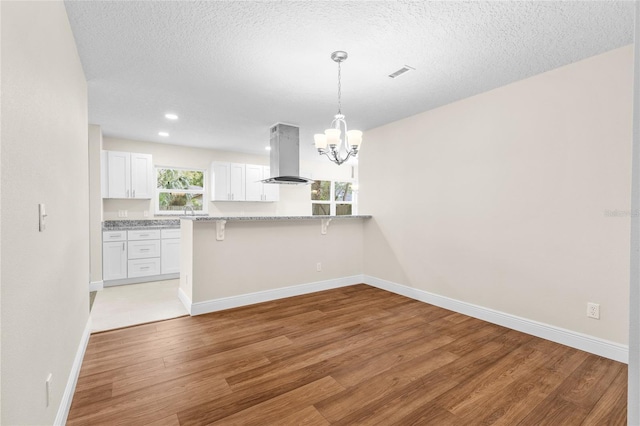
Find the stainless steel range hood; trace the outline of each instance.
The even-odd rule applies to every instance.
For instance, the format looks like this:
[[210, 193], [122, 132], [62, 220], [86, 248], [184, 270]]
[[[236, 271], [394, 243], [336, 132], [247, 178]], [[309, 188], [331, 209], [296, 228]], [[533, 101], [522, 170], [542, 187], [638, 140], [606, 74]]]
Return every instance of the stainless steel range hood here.
[[270, 128], [270, 169], [271, 177], [262, 181], [264, 183], [287, 184], [310, 184], [314, 180], [299, 176], [299, 164], [300, 160], [299, 151], [299, 128], [295, 126], [278, 123]]

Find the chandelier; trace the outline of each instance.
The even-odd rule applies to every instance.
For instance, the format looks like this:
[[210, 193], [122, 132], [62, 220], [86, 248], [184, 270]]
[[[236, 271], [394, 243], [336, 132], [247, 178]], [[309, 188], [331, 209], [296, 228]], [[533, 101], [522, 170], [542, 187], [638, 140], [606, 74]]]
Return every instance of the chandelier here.
[[341, 51], [336, 51], [331, 54], [331, 59], [338, 64], [338, 113], [335, 115], [330, 128], [325, 130], [324, 134], [315, 134], [314, 139], [319, 155], [325, 155], [333, 162], [339, 165], [345, 162], [352, 156], [356, 156], [362, 141], [362, 132], [358, 130], [348, 130], [345, 118], [341, 111], [341, 63], [347, 59], [347, 52]]

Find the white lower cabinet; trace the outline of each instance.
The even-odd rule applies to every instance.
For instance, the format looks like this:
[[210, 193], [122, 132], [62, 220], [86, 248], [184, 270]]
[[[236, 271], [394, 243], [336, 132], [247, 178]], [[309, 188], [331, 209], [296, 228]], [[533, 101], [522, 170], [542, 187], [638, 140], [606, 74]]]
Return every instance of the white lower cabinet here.
[[115, 242], [110, 242], [112, 241], [103, 243], [103, 280], [114, 280], [127, 278], [127, 241]]
[[180, 229], [163, 229], [156, 230], [103, 231], [103, 279], [106, 285], [117, 285], [144, 281], [143, 277], [152, 277], [151, 280], [173, 278], [179, 273], [180, 243]]
[[180, 273], [180, 239], [163, 239], [161, 242], [161, 274]]

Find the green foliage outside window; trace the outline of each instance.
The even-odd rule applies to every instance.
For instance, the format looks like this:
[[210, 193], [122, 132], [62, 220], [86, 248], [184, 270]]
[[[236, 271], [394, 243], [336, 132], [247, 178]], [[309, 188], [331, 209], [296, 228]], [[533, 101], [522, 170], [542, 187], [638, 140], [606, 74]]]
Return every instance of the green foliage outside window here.
[[318, 180], [311, 184], [312, 215], [331, 215], [333, 210], [335, 215], [353, 215], [353, 184], [350, 182], [342, 182], [322, 181]]
[[314, 181], [311, 186], [311, 199], [319, 201], [330, 201], [331, 181]]
[[194, 211], [203, 211], [204, 187], [204, 172], [196, 170], [187, 170], [163, 168], [157, 168], [157, 185], [158, 207], [161, 212], [177, 211], [181, 211], [188, 207], [192, 207]]
[[203, 187], [204, 173], [200, 171], [184, 170], [174, 169], [158, 169], [157, 174], [157, 188], [166, 189], [182, 189], [201, 190]]
[[337, 201], [353, 201], [352, 183], [348, 182], [335, 182], [335, 194], [334, 199]]

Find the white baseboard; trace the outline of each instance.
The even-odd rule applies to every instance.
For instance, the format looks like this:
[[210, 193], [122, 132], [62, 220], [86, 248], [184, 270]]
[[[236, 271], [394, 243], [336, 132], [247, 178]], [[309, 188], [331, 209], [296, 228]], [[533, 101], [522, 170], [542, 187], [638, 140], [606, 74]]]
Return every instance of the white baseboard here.
[[95, 291], [99, 291], [103, 290], [104, 286], [104, 282], [102, 280], [100, 281], [94, 281], [90, 282], [90, 284], [89, 288], [90, 292]]
[[183, 304], [189, 314], [189, 315], [193, 315], [192, 312], [192, 303], [191, 299], [187, 296], [183, 289], [179, 287], [178, 290], [178, 295], [179, 299]]
[[[363, 283], [363, 275], [352, 276], [309, 283], [276, 289], [235, 296], [228, 297], [201, 302], [191, 303], [187, 309], [191, 315], [197, 315], [264, 302], [326, 290]], [[180, 296], [183, 303], [190, 302], [186, 295]]]
[[91, 331], [91, 316], [89, 316], [78, 347], [67, 382], [64, 392], [54, 423], [57, 426], [62, 426], [66, 424], [67, 419], [75, 390], [85, 352], [88, 344]]
[[366, 284], [414, 299], [492, 323], [542, 338], [620, 362], [628, 363], [628, 346], [569, 330], [476, 305], [442, 296], [418, 289], [377, 278], [365, 275], [363, 279]]

